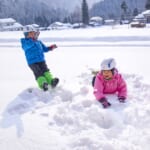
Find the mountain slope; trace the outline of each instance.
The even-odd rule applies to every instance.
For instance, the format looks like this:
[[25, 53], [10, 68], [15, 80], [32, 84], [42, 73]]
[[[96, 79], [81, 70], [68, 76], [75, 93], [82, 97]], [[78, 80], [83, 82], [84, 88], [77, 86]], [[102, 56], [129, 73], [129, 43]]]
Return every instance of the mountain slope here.
[[[12, 17], [24, 25], [25, 24], [37, 23], [38, 24], [42, 26], [47, 26], [51, 23], [55, 21], [62, 21], [67, 17], [71, 17], [73, 13], [78, 12], [77, 7], [78, 5], [78, 9], [80, 9], [82, 1], [80, 0], [71, 1], [65, 0], [54, 0], [56, 1], [50, 0], [36, 0], [36, 2], [33, 0], [22, 0], [24, 1], [18, 0], [1, 0], [0, 3], [0, 17], [3, 18], [8, 17]], [[87, 0], [87, 1], [89, 8], [90, 16], [96, 16], [98, 15], [107, 18], [120, 18], [122, 11], [120, 7], [122, 0], [103, 0], [105, 1], [97, 0]], [[140, 1], [142, 0], [126, 0], [126, 2], [128, 6], [128, 11], [132, 14], [134, 8], [137, 7], [140, 13], [143, 9], [144, 11], [145, 2], [146, 0]]]
[[[121, 2], [122, 4], [123, 0], [104, 0], [104, 1], [96, 3], [97, 4], [94, 4], [91, 10], [91, 15], [97, 15], [102, 16], [106, 18], [120, 18], [122, 13], [121, 6]], [[144, 10], [145, 10], [145, 6], [146, 0], [127, 0], [124, 2], [126, 2], [128, 9], [127, 11], [132, 15], [133, 14], [133, 10], [136, 8], [138, 8], [139, 13], [140, 12]]]

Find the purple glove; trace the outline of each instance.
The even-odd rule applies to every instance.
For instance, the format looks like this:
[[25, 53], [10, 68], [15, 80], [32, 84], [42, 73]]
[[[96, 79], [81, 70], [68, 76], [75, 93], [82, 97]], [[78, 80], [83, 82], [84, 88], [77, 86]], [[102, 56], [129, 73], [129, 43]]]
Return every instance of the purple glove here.
[[55, 44], [54, 44], [49, 47], [51, 51], [52, 50], [54, 49], [57, 48], [57, 45]]
[[126, 98], [124, 96], [120, 96], [119, 98], [118, 96], [118, 100], [122, 103], [125, 103]]
[[99, 100], [98, 101], [102, 104], [103, 108], [107, 108], [111, 106], [111, 105], [107, 100], [106, 98], [102, 98]]

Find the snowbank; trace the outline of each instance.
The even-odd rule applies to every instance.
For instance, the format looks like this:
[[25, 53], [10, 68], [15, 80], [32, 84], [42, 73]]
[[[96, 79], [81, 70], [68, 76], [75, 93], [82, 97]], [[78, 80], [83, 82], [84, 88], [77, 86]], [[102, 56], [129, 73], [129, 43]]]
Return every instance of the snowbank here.
[[[9, 104], [3, 113], [0, 123], [1, 129], [16, 127], [16, 136], [9, 145], [18, 145], [21, 140], [26, 146], [19, 149], [35, 149], [31, 144], [37, 142], [36, 149], [40, 150], [42, 149], [46, 150], [53, 149], [61, 150], [63, 149], [68, 150], [72, 149], [73, 150], [116, 150], [135, 149], [142, 150], [140, 149], [148, 150], [150, 146], [149, 142], [150, 138], [149, 127], [150, 129], [150, 120], [149, 116], [150, 112], [150, 105], [149, 101], [150, 95], [149, 91], [150, 89], [150, 85], [143, 84], [140, 77], [136, 75], [124, 75], [126, 81], [127, 81], [129, 92], [127, 103], [123, 104], [119, 103], [115, 95], [108, 95], [108, 100], [112, 103], [112, 107], [108, 109], [103, 109], [93, 96], [92, 92], [91, 81], [92, 75], [88, 71], [75, 79], [80, 83], [75, 85], [67, 85], [63, 87], [61, 85], [54, 90], [50, 90], [50, 92], [43, 92], [36, 88], [28, 88], [23, 91]], [[40, 147], [40, 142], [44, 146]], [[30, 135], [30, 140], [28, 139], [28, 135]], [[69, 89], [65, 88], [69, 86]]]

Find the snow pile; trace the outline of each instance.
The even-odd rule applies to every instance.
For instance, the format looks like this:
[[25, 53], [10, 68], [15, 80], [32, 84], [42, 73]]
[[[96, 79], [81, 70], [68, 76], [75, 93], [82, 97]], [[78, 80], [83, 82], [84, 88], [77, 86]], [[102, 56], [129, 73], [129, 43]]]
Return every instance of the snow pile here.
[[[91, 86], [92, 75], [88, 70], [75, 78], [77, 84], [72, 84], [60, 85], [55, 89], [49, 91], [51, 92], [43, 92], [36, 88], [28, 88], [23, 91], [9, 104], [3, 113], [0, 123], [1, 128], [9, 128], [14, 126], [16, 127], [17, 137], [12, 139], [12, 143], [9, 144], [20, 149], [55, 150], [124, 150], [128, 149], [133, 150], [133, 149], [142, 150], [140, 149], [148, 150], [150, 146], [149, 139], [150, 141], [150, 117], [149, 119], [150, 111], [150, 105], [149, 101], [150, 95], [149, 91], [150, 89], [150, 85], [146, 85], [141, 82], [142, 78], [136, 75], [125, 74], [124, 77], [127, 82], [129, 94], [127, 103], [121, 105], [117, 99], [116, 95], [108, 95], [108, 100], [112, 103], [112, 107], [108, 109], [103, 109], [99, 103], [95, 99], [93, 95], [93, 90]], [[19, 142], [26, 146], [19, 148], [18, 146]], [[12, 146], [7, 146], [8, 150], [12, 148]], [[37, 145], [32, 145], [33, 143], [37, 143]], [[28, 135], [28, 134], [30, 134], [30, 140]]]

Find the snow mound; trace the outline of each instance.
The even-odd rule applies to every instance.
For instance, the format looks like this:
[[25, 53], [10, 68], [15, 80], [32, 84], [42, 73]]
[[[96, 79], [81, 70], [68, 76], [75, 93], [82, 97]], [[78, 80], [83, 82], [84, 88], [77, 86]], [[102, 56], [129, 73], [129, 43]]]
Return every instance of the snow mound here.
[[[141, 149], [148, 150], [150, 146], [149, 139], [150, 141], [150, 134], [149, 130], [150, 126], [150, 118], [148, 117], [150, 114], [150, 105], [149, 101], [150, 95], [150, 85], [142, 84], [142, 78], [136, 75], [132, 75], [126, 74], [124, 77], [127, 83], [128, 87], [128, 98], [125, 104], [120, 103], [117, 99], [116, 95], [107, 95], [108, 99], [113, 105], [108, 109], [103, 109], [99, 103], [95, 99], [93, 95], [93, 90], [91, 84], [92, 76], [90, 72], [85, 72], [77, 77], [78, 84], [74, 85], [66, 85], [58, 87], [48, 92], [44, 92], [36, 88], [30, 88], [26, 89], [19, 94], [7, 107], [3, 113], [2, 118], [0, 122], [0, 127], [7, 128], [14, 125], [16, 126], [17, 134], [20, 138], [22, 136], [26, 126], [26, 116], [35, 120], [35, 123], [32, 123], [31, 127], [27, 126], [33, 130], [34, 130], [35, 124], [41, 126], [49, 131], [54, 131], [63, 138], [63, 144], [56, 145], [55, 149], [78, 150], [110, 150]], [[46, 150], [51, 146], [47, 139], [47, 145]], [[56, 144], [60, 139], [55, 138]], [[24, 118], [23, 122], [20, 122], [21, 118]], [[50, 139], [54, 137], [52, 137], [47, 133]], [[43, 123], [39, 122], [39, 120], [43, 120]], [[35, 118], [39, 118], [37, 122]], [[34, 137], [29, 137], [33, 140]], [[139, 140], [140, 136], [143, 138]]]

